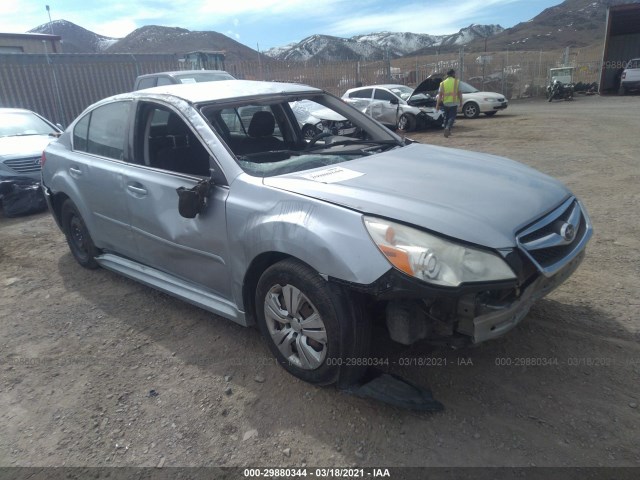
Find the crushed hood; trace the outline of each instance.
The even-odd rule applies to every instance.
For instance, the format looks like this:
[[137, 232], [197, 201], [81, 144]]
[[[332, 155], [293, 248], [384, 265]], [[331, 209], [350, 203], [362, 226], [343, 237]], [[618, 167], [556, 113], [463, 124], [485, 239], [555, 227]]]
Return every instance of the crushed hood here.
[[523, 165], [501, 157], [473, 152], [426, 145], [414, 144], [408, 146], [328, 167], [263, 179], [266, 185], [340, 205], [367, 214], [397, 220], [454, 238], [490, 248], [515, 247], [515, 235], [520, 229], [551, 210], [572, 194], [557, 180]]

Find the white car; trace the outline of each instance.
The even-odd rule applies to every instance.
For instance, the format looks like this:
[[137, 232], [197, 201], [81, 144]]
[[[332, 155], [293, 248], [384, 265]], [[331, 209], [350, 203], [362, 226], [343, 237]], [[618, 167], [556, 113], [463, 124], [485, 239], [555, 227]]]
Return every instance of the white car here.
[[61, 129], [36, 113], [29, 110], [14, 108], [0, 108], [0, 178], [13, 177], [28, 177], [39, 182], [41, 169], [40, 162], [42, 152], [47, 145], [62, 133]]
[[443, 113], [435, 110], [436, 98], [426, 92], [437, 88], [438, 84], [434, 84], [432, 80], [428, 79], [413, 89], [404, 85], [389, 84], [358, 87], [346, 91], [342, 98], [347, 103], [392, 129], [397, 129], [407, 131], [429, 127], [442, 127]]
[[309, 141], [318, 135], [329, 132], [334, 135], [347, 136], [352, 136], [356, 131], [356, 127], [351, 124], [346, 118], [330, 109], [308, 100], [299, 100], [301, 101], [292, 102], [291, 106], [301, 129], [304, 138]]
[[[471, 85], [460, 80], [459, 87], [463, 95], [463, 105], [458, 111], [459, 114], [463, 114], [466, 118], [476, 118], [482, 113], [488, 116], [493, 116], [499, 111], [508, 108], [508, 101], [503, 94], [492, 92], [480, 91]], [[438, 88], [442, 78], [436, 75], [427, 78], [422, 84], [430, 80], [432, 89], [427, 92], [435, 97], [437, 94]]]
[[480, 91], [464, 81], [460, 81], [460, 89], [463, 95], [463, 105], [459, 112], [463, 114], [466, 118], [476, 118], [482, 113], [488, 116], [494, 115], [499, 111], [508, 108], [508, 101], [503, 94], [492, 92]]
[[635, 58], [628, 61], [626, 67], [622, 73], [621, 78], [621, 93], [626, 94], [633, 90], [640, 90], [640, 58]]

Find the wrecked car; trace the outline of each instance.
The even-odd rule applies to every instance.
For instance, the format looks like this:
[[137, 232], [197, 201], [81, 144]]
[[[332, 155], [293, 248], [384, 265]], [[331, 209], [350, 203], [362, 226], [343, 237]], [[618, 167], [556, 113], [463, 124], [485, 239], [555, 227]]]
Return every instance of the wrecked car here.
[[63, 132], [60, 128], [34, 112], [25, 109], [9, 108], [0, 108], [0, 177], [28, 177], [40, 181], [40, 160], [42, 152], [45, 146]]
[[293, 102], [291, 106], [300, 126], [304, 139], [311, 140], [317, 135], [327, 132], [343, 136], [351, 136], [356, 132], [356, 128], [348, 122], [346, 118], [338, 114], [334, 111], [310, 101], [302, 100], [297, 102]]
[[411, 131], [431, 127], [441, 127], [443, 122], [443, 111], [435, 111], [436, 99], [432, 92], [435, 88], [436, 92], [439, 84], [428, 78], [414, 89], [404, 85], [379, 85], [359, 87], [347, 90], [341, 98], [346, 102], [392, 129], [397, 129], [405, 131]]
[[[500, 337], [520, 323], [533, 303], [566, 280], [580, 265], [593, 229], [583, 204], [559, 181], [516, 162], [495, 156], [416, 143], [401, 137], [333, 95], [306, 85], [235, 80], [161, 87], [113, 96], [88, 107], [43, 154], [42, 182], [48, 205], [78, 264], [89, 269], [104, 267], [184, 300], [244, 326], [257, 325], [280, 364], [293, 375], [310, 383], [349, 385], [360, 380], [374, 359], [370, 354], [373, 322], [381, 316], [392, 340], [408, 345], [422, 339], [447, 339], [468, 345]], [[291, 106], [300, 101], [312, 102], [345, 118], [357, 130], [350, 137], [328, 131], [306, 140]]]

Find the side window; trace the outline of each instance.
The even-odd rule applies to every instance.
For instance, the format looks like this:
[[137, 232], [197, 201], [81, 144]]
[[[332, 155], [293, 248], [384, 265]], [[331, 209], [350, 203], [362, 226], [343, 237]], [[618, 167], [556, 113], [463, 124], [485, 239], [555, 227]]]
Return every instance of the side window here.
[[137, 163], [160, 169], [178, 173], [201, 176], [205, 177], [210, 175], [209, 153], [187, 124], [184, 119], [167, 107], [150, 103], [143, 103], [138, 107], [134, 150]]
[[399, 100], [396, 96], [389, 92], [385, 90], [379, 89], [375, 89], [374, 99], [379, 100], [388, 101], [395, 100]]
[[154, 77], [147, 77], [149, 78], [145, 78], [141, 79], [138, 85], [137, 89], [142, 89], [151, 88], [156, 86], [156, 78]]
[[73, 132], [73, 148], [74, 150], [86, 152], [87, 150], [88, 129], [91, 116], [91, 112], [82, 118], [75, 126]]
[[127, 121], [130, 109], [130, 102], [117, 102], [99, 107], [92, 111], [88, 132], [87, 147], [86, 152], [119, 160], [124, 160], [124, 150], [127, 134]]
[[367, 88], [350, 93], [349, 96], [351, 98], [361, 98], [370, 99], [372, 94], [373, 89], [371, 89]]
[[158, 77], [157, 82], [157, 86], [171, 85], [173, 83], [169, 77]]

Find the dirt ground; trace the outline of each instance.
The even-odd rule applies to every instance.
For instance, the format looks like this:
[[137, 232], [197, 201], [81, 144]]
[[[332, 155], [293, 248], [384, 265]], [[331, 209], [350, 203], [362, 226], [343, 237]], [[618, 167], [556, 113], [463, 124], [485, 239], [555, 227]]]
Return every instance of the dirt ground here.
[[[447, 140], [439, 130], [413, 134], [419, 141], [508, 156], [561, 179], [585, 202], [596, 230], [584, 263], [567, 283], [537, 304], [520, 326], [504, 337], [473, 348], [454, 351], [419, 345], [407, 350], [387, 347], [376, 353], [396, 363], [389, 370], [430, 388], [447, 409], [439, 414], [418, 414], [353, 397], [332, 388], [317, 388], [295, 379], [274, 364], [257, 329], [247, 329], [105, 270], [87, 271], [76, 264], [49, 213], [14, 219], [0, 218], [0, 466], [423, 466], [640, 466], [639, 433], [640, 405], [640, 96], [622, 97], [579, 97], [573, 102], [516, 102], [494, 117], [459, 121]], [[400, 358], [433, 358], [441, 366], [402, 368]]]

